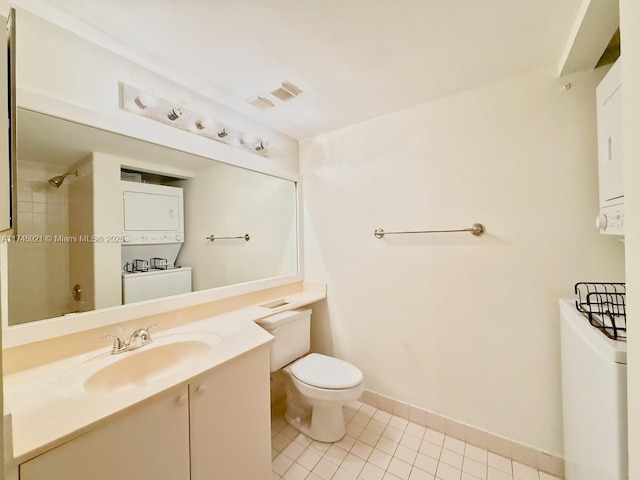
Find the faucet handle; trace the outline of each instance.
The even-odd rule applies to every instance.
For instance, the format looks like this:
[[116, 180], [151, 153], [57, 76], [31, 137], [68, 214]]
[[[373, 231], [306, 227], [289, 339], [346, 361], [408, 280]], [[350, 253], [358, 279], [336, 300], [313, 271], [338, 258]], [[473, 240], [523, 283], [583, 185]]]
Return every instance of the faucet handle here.
[[142, 343], [143, 345], [149, 343], [153, 341], [149, 333], [149, 330], [154, 327], [158, 326], [158, 322], [153, 324], [143, 329], [141, 329], [141, 333], [143, 336]]
[[114, 340], [113, 346], [111, 354], [116, 354], [121, 353], [128, 350], [128, 345], [121, 336], [114, 335], [106, 335], [99, 338], [104, 340], [113, 338]]
[[149, 326], [144, 329], [145, 330], [148, 332], [150, 329], [159, 325], [159, 323], [155, 323]]

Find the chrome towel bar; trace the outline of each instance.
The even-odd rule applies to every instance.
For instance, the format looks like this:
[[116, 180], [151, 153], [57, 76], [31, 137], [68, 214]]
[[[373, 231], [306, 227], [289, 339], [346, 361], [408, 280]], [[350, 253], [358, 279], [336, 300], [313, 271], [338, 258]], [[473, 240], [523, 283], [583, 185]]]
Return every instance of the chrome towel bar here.
[[217, 239], [243, 239], [248, 242], [249, 240], [250, 242], [250, 236], [248, 233], [242, 236], [231, 236], [221, 237], [219, 236], [217, 237], [213, 235], [206, 237], [206, 239], [211, 241], [212, 242]]
[[446, 233], [469, 232], [473, 235], [478, 236], [482, 235], [485, 231], [485, 226], [479, 223], [474, 223], [470, 228], [460, 229], [438, 230], [405, 231], [386, 232], [381, 228], [376, 229], [374, 232], [374, 236], [378, 239], [382, 239], [386, 235], [411, 234], [441, 233]]

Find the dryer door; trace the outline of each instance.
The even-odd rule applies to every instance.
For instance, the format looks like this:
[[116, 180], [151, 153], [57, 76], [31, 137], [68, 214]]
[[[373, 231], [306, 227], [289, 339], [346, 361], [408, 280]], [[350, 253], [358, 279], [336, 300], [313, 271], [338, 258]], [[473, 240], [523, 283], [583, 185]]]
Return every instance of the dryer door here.
[[125, 231], [136, 232], [147, 232], [160, 231], [165, 232], [176, 231], [180, 231], [180, 226], [181, 198], [177, 195], [160, 194], [139, 192], [125, 191], [123, 196], [124, 206], [124, 227]]

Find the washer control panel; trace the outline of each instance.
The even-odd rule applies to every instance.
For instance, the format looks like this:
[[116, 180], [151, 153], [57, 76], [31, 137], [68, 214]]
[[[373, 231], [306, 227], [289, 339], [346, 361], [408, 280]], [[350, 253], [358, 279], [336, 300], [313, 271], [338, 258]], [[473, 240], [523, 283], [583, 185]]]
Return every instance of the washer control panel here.
[[624, 205], [607, 206], [600, 209], [600, 214], [597, 216], [595, 224], [601, 233], [613, 235], [624, 235]]
[[172, 233], [155, 233], [133, 234], [124, 234], [122, 237], [122, 243], [131, 245], [150, 244], [182, 243], [184, 240], [184, 233]]

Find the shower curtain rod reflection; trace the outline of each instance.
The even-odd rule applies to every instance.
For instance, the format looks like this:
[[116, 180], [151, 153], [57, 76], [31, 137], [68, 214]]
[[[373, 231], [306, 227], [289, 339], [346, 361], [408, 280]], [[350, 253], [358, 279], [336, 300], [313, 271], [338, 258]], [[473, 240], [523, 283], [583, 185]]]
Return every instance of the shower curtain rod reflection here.
[[374, 231], [374, 236], [378, 239], [382, 239], [386, 235], [414, 234], [446, 233], [468, 232], [475, 236], [481, 236], [485, 232], [485, 228], [483, 224], [478, 223], [474, 223], [470, 228], [459, 229], [439, 230], [430, 230], [408, 231], [402, 231], [386, 232], [381, 228], [379, 228]]

